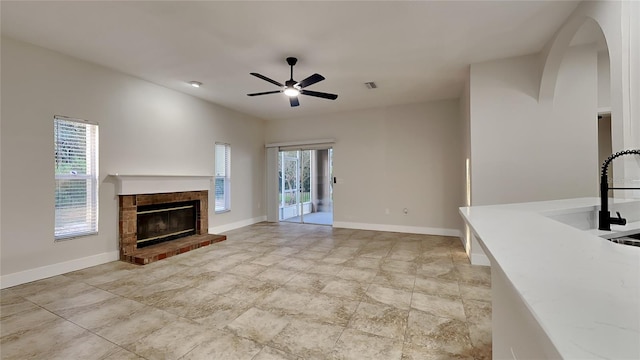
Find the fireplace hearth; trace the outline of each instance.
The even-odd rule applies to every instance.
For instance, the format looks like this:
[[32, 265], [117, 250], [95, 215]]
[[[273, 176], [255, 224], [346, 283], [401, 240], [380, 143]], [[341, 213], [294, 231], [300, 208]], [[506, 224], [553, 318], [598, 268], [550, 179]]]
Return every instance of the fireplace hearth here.
[[140, 264], [146, 264], [172, 256], [225, 240], [227, 236], [208, 234], [208, 190], [152, 194], [119, 195], [120, 260]]

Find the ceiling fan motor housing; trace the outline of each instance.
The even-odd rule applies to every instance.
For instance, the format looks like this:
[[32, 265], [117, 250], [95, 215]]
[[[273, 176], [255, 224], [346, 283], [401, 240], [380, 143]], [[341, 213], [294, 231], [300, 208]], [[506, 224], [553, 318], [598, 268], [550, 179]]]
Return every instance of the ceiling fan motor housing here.
[[296, 65], [297, 61], [297, 58], [293, 57], [288, 57], [287, 56], [286, 61], [289, 66], [293, 66]]
[[292, 79], [285, 81], [285, 87], [288, 88], [295, 88], [299, 89], [300, 87], [295, 85], [298, 83], [298, 82]]

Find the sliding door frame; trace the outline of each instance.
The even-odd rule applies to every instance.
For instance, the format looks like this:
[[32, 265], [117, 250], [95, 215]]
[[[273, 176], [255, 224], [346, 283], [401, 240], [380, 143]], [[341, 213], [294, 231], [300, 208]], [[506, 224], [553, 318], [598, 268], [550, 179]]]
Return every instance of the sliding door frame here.
[[[278, 158], [281, 151], [292, 151], [315, 150], [330, 149], [329, 153], [332, 155], [335, 142], [335, 139], [321, 139], [319, 140], [314, 140], [291, 142], [286, 142], [266, 144], [266, 177], [267, 191], [266, 195], [267, 207], [267, 221], [272, 222], [280, 222], [279, 209], [280, 204], [279, 193]], [[301, 199], [298, 204], [302, 223], [304, 222]], [[299, 172], [302, 172], [302, 162], [300, 162]], [[330, 182], [332, 174], [328, 174]]]

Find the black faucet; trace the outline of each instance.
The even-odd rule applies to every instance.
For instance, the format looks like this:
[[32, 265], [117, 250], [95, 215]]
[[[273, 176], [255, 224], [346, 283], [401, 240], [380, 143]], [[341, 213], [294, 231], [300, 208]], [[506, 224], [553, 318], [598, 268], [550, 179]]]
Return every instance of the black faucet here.
[[640, 155], [640, 149], [632, 149], [618, 152], [612, 155], [603, 162], [600, 183], [600, 191], [601, 205], [599, 213], [599, 230], [611, 231], [610, 224], [621, 225], [626, 225], [626, 219], [622, 218], [619, 212], [617, 212], [617, 217], [611, 217], [608, 208], [608, 190], [617, 190], [640, 189], [632, 187], [633, 188], [608, 187], [608, 180], [607, 171], [611, 161], [620, 156], [633, 154]]

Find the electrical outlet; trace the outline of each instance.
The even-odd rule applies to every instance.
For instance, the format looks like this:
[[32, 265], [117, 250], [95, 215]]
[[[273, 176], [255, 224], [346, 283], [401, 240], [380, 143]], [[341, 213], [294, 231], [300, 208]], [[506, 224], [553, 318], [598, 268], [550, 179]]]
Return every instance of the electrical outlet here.
[[390, 214], [390, 210], [387, 208], [385, 208], [385, 214], [388, 215]]
[[408, 208], [404, 208], [403, 211], [403, 212], [405, 215], [408, 214]]

